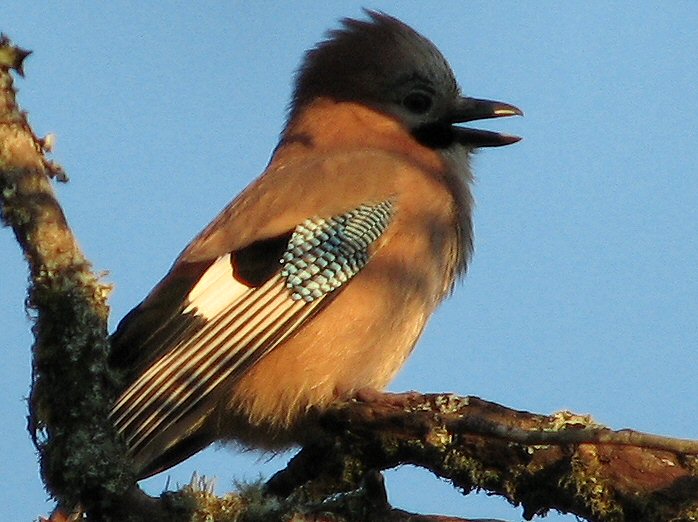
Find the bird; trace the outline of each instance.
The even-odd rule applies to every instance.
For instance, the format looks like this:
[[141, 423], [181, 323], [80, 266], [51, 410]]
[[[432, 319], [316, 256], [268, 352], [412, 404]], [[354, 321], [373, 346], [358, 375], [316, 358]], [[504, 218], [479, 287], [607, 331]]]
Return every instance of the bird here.
[[473, 210], [471, 154], [480, 148], [510, 145], [521, 137], [458, 125], [474, 120], [522, 115], [521, 109], [507, 103], [464, 96], [446, 59], [433, 43], [403, 22], [383, 12], [366, 10], [363, 18], [345, 18], [306, 54], [297, 72], [287, 119], [267, 167], [183, 250], [170, 269], [144, 300], [121, 320], [111, 338], [110, 363], [123, 379], [109, 417], [125, 442], [137, 476], [143, 479], [177, 464], [216, 441], [231, 441], [249, 447], [272, 452], [307, 442], [313, 435], [311, 414], [367, 391], [383, 391], [413, 350], [430, 316], [464, 275], [473, 250]]

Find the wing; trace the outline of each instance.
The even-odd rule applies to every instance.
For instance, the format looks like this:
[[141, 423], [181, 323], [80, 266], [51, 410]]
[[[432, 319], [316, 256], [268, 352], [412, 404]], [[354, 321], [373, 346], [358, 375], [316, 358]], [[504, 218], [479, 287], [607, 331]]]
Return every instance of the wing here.
[[[190, 436], [194, 427], [215, 404], [222, 388], [226, 389], [263, 357], [301, 329], [304, 323], [317, 314], [370, 259], [395, 212], [395, 204], [391, 199], [370, 201], [337, 215], [309, 217], [287, 232], [222, 254], [210, 261], [188, 261], [185, 255], [145, 301], [122, 321], [113, 337], [115, 366], [130, 368], [130, 383], [114, 405], [111, 415], [118, 430], [123, 434], [133, 455], [146, 455], [144, 466]], [[184, 420], [187, 426], [177, 426]]]

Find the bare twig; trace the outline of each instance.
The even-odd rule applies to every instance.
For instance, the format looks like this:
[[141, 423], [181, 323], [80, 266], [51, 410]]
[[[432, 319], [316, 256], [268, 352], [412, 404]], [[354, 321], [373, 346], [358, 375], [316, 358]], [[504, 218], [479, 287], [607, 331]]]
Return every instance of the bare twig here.
[[561, 412], [553, 416], [561, 420], [566, 417], [565, 423], [550, 431], [528, 430], [487, 421], [480, 418], [461, 417], [445, 420], [446, 425], [451, 432], [463, 434], [475, 434], [495, 438], [526, 445], [569, 445], [587, 444], [628, 446], [673, 452], [679, 454], [698, 455], [698, 441], [693, 440], [672, 438], [626, 429], [616, 431], [603, 427], [579, 427], [584, 425], [576, 422], [572, 419], [581, 419], [588, 422], [588, 418], [578, 416], [568, 412]]

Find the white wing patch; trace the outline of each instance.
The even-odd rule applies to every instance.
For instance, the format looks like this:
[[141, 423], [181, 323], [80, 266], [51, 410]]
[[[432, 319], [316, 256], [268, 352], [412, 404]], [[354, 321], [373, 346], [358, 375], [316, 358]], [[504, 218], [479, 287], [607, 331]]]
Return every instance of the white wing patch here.
[[189, 293], [186, 300], [187, 304], [182, 313], [195, 313], [207, 319], [213, 319], [232, 303], [249, 290], [248, 286], [236, 280], [231, 262], [231, 254], [229, 253], [218, 258], [207, 270]]

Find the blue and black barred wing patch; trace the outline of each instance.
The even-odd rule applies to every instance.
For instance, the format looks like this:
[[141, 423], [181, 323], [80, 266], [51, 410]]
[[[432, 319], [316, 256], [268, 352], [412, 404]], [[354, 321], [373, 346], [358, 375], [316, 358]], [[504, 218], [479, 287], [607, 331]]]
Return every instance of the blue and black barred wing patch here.
[[155, 326], [156, 336], [144, 335], [142, 349], [154, 355], [117, 400], [111, 414], [117, 428], [124, 436], [132, 453], [145, 465], [186, 436], [178, 425], [193, 426], [201, 420], [209, 407], [253, 365], [301, 328], [303, 324], [319, 312], [367, 263], [378, 241], [389, 225], [394, 214], [394, 204], [389, 200], [374, 204], [366, 204], [340, 215], [307, 219], [286, 235], [255, 243], [244, 249], [221, 256], [211, 263], [188, 293], [179, 312], [164, 324]]
[[369, 259], [369, 248], [383, 233], [390, 222], [394, 206], [389, 200], [375, 205], [363, 205], [347, 213], [327, 219], [318, 218], [308, 219], [296, 228], [282, 257], [283, 268], [281, 274], [286, 280], [286, 285], [292, 292], [291, 296], [293, 300], [303, 300], [309, 303], [321, 298], [347, 282], [362, 269]]

